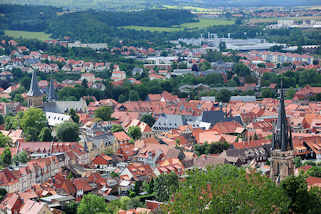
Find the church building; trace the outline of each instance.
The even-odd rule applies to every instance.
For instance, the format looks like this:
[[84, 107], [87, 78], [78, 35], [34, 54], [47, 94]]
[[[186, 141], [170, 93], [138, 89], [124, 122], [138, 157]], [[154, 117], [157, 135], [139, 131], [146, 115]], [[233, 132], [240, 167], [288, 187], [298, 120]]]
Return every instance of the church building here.
[[[65, 121], [71, 120], [68, 114], [71, 109], [75, 110], [78, 113], [87, 113], [88, 109], [86, 101], [82, 98], [78, 101], [57, 101], [57, 97], [55, 91], [53, 79], [50, 79], [50, 83], [47, 92], [43, 91], [39, 88], [36, 72], [37, 71], [33, 71], [32, 76], [30, 87], [28, 93], [27, 91], [27, 96], [26, 100], [29, 107], [42, 108], [45, 113], [48, 120], [49, 125], [55, 126]], [[43, 98], [47, 95], [47, 99]]]

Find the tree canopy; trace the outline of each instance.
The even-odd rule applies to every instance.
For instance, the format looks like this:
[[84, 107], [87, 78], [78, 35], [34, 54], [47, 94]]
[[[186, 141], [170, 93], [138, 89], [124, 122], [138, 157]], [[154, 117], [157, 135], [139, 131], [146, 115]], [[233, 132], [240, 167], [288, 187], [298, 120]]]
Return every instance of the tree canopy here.
[[27, 141], [38, 141], [39, 139], [39, 135], [41, 131], [43, 128], [48, 126], [48, 123], [45, 114], [41, 109], [37, 108], [29, 108], [29, 109], [25, 111], [21, 119], [21, 128], [23, 129], [25, 137]]
[[107, 204], [104, 199], [103, 197], [98, 196], [94, 194], [86, 194], [88, 195], [84, 195], [77, 209], [77, 214], [85, 214], [92, 213], [90, 214], [102, 213], [106, 213]]
[[108, 121], [111, 120], [111, 115], [113, 112], [112, 108], [108, 106], [101, 106], [103, 107], [99, 107], [97, 110], [96, 109], [94, 113], [95, 117], [104, 121]]
[[78, 141], [79, 139], [79, 125], [75, 123], [70, 121], [67, 121], [57, 126], [57, 137], [59, 141], [70, 142]]
[[12, 142], [11, 138], [2, 134], [1, 132], [0, 134], [0, 147], [4, 147], [9, 146]]
[[141, 121], [146, 123], [147, 124], [151, 127], [153, 126], [156, 121], [156, 119], [150, 114], [145, 114], [141, 117]]
[[321, 208], [321, 191], [319, 188], [313, 187], [312, 189], [308, 190], [308, 188], [305, 176], [300, 175], [296, 177], [294, 176], [287, 177], [281, 184], [281, 187], [284, 191], [288, 197], [290, 202], [289, 206], [289, 210], [291, 213], [306, 214], [315, 214], [320, 212]]
[[208, 169], [206, 172], [202, 171], [193, 171], [185, 181], [181, 183], [179, 189], [174, 195], [174, 199], [169, 202], [166, 210], [173, 214], [178, 213], [263, 213], [280, 213], [281, 210], [286, 212], [289, 202], [283, 191], [279, 188], [268, 178], [255, 173], [247, 174], [244, 169], [229, 165], [217, 166], [215, 169]]
[[175, 193], [179, 186], [178, 177], [175, 173], [171, 172], [170, 174], [162, 174], [155, 178], [153, 184], [153, 190], [155, 194], [156, 199], [159, 201], [168, 201], [173, 193]]
[[48, 142], [52, 140], [53, 138], [51, 134], [51, 132], [50, 128], [46, 127], [42, 128], [42, 129], [39, 135], [39, 140], [43, 142]]
[[6, 147], [5, 149], [0, 156], [1, 162], [3, 164], [7, 166], [11, 164], [12, 156], [11, 157], [11, 152], [9, 147]]
[[113, 124], [111, 130], [112, 133], [116, 132], [123, 131], [123, 130], [122, 126], [117, 124]]
[[129, 126], [128, 132], [129, 136], [135, 140], [141, 139], [140, 138], [142, 135], [140, 128], [137, 126], [131, 126], [130, 128]]

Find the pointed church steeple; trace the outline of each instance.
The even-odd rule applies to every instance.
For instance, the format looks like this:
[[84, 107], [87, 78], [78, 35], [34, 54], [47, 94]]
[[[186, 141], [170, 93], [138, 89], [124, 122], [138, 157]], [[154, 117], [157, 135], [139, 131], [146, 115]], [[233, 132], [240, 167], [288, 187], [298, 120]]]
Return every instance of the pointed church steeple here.
[[27, 100], [28, 106], [33, 107], [41, 107], [43, 103], [43, 94], [40, 90], [37, 79], [36, 71], [33, 71], [32, 76], [30, 87], [28, 92], [27, 93]]
[[278, 112], [278, 117], [277, 122], [274, 133], [273, 132], [272, 146], [272, 150], [276, 150], [287, 151], [293, 150], [292, 140], [292, 136], [291, 131], [288, 125], [287, 120], [285, 109], [284, 99], [283, 84], [283, 80], [281, 80], [281, 85], [280, 102]]
[[55, 91], [53, 79], [51, 78], [50, 80], [48, 94], [48, 101], [54, 101], [56, 100], [56, 96]]
[[32, 77], [30, 87], [28, 93], [27, 91], [27, 95], [31, 97], [35, 97], [42, 96], [42, 93], [39, 88], [38, 83], [36, 72], [37, 71], [33, 71], [32, 73]]
[[294, 154], [292, 140], [292, 135], [290, 127], [288, 126], [285, 109], [284, 99], [283, 84], [283, 80], [281, 80], [281, 85], [280, 102], [279, 106], [277, 123], [274, 131], [272, 140], [271, 163], [271, 168], [270, 175], [273, 181], [278, 184], [288, 176], [294, 175]]

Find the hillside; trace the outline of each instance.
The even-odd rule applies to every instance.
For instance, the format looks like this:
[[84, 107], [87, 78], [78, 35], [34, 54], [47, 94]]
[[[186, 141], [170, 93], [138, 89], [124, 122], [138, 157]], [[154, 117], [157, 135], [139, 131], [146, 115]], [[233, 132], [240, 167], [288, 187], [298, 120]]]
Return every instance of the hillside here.
[[319, 0], [281, 0], [283, 1], [275, 0], [271, 0], [267, 1], [263, 0], [224, 0], [226, 1], [218, 0], [120, 0], [122, 1], [116, 0], [2, 0], [1, 3], [6, 4], [22, 4], [45, 5], [73, 8], [76, 9], [85, 9], [120, 10], [135, 10], [157, 8], [161, 8], [165, 5], [169, 5], [181, 7], [186, 6], [193, 6], [206, 8], [219, 7], [228, 7], [232, 6], [236, 7], [238, 6], [242, 7], [255, 6], [294, 6], [315, 5], [319, 5], [321, 4]]

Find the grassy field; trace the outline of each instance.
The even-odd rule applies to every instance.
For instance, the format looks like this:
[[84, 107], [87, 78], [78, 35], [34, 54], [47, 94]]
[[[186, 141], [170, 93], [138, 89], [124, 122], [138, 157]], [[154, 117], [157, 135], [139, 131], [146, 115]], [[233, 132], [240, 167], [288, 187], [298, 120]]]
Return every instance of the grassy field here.
[[16, 38], [20, 38], [21, 37], [27, 39], [37, 39], [42, 41], [49, 40], [51, 39], [49, 34], [42, 32], [37, 32], [21, 31], [5, 30], [5, 34], [8, 36]]
[[126, 26], [122, 28], [141, 30], [142, 30], [154, 32], [156, 31], [161, 32], [173, 32], [182, 30], [187, 29], [197, 29], [206, 28], [211, 26], [220, 25], [230, 25], [234, 24], [234, 20], [218, 19], [204, 18], [200, 18], [200, 21], [198, 22], [185, 23], [178, 26], [168, 27], [156, 27], [136, 26]]

